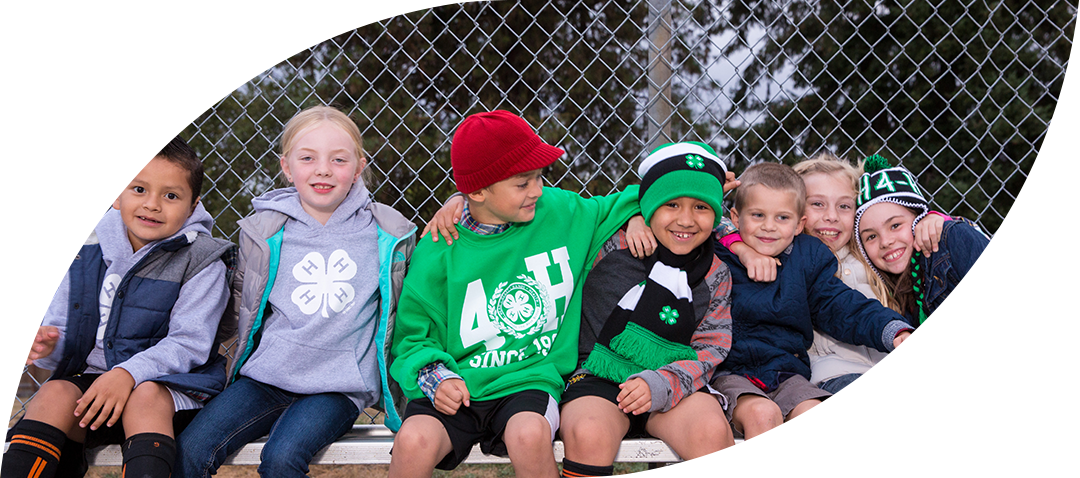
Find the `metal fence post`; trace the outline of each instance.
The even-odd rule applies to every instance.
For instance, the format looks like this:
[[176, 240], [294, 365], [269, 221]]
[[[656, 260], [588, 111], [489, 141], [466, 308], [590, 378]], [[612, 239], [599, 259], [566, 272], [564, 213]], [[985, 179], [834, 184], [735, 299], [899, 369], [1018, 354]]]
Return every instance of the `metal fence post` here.
[[664, 143], [671, 142], [671, 123], [673, 108], [671, 92], [672, 64], [671, 38], [672, 30], [671, 0], [649, 0], [649, 20], [648, 24], [649, 52], [648, 75], [648, 107], [646, 116], [648, 125], [648, 151], [652, 150]]

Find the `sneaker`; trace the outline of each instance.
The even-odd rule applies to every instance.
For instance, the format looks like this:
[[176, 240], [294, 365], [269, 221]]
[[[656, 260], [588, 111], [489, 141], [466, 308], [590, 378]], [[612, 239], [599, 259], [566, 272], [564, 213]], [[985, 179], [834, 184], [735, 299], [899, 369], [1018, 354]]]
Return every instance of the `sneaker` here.
[[[935, 386], [915, 412], [915, 417], [912, 423], [912, 441], [908, 445], [893, 478], [944, 478], [956, 468], [971, 451], [972, 443], [975, 439], [975, 409], [967, 392], [959, 385], [950, 382]], [[999, 478], [1016, 478], [1011, 474], [1002, 474]]]

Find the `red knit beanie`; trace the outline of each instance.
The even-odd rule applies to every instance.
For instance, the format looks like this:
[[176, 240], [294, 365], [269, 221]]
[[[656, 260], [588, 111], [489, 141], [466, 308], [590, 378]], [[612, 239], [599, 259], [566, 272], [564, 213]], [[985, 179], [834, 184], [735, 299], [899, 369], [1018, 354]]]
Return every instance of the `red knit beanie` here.
[[459, 125], [453, 137], [451, 147], [451, 160], [454, 180], [459, 191], [468, 194], [523, 172], [544, 168], [552, 163], [564, 154], [564, 150], [546, 144], [523, 118], [507, 111], [498, 110], [470, 115]]

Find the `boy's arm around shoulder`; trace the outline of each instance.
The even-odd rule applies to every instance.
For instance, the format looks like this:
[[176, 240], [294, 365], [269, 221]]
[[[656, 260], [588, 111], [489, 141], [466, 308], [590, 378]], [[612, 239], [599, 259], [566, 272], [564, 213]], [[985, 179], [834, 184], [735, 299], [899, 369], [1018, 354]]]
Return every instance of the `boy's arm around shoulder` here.
[[881, 305], [879, 301], [867, 298], [860, 292], [849, 287], [836, 277], [836, 258], [826, 246], [815, 238], [807, 236], [806, 246], [796, 248], [792, 253], [806, 256], [802, 261], [792, 260], [788, 262], [803, 262], [808, 287], [807, 296], [814, 327], [842, 342], [871, 347], [883, 352], [891, 352], [894, 347], [894, 340], [900, 332], [913, 329], [898, 313]]
[[[634, 215], [640, 213], [640, 207], [638, 199], [638, 185], [627, 186], [624, 191], [614, 193], [604, 196], [596, 196], [586, 199], [577, 194], [556, 188], [545, 188], [545, 194], [552, 190], [557, 194], [567, 194], [572, 202], [568, 214], [567, 221], [583, 221], [592, 220], [594, 231], [591, 251], [594, 253]], [[591, 253], [589, 257], [595, 257]]]
[[652, 400], [650, 412], [664, 412], [669, 410], [686, 397], [708, 384], [714, 372], [726, 358], [732, 345], [731, 288], [731, 276], [727, 265], [714, 256], [712, 268], [706, 278], [711, 294], [709, 305], [704, 317], [700, 320], [691, 340], [691, 347], [697, 352], [698, 360], [694, 361], [687, 360], [674, 362], [655, 371], [647, 370], [629, 378], [643, 378], [649, 386]]
[[455, 247], [421, 241], [412, 257], [410, 268], [405, 278], [398, 303], [391, 348], [394, 359], [391, 363], [389, 373], [401, 387], [404, 394], [410, 400], [424, 396], [417, 382], [420, 370], [429, 364], [441, 362], [452, 372], [458, 373], [456, 361], [447, 351], [446, 343], [448, 314], [446, 296], [447, 276], [446, 264], [436, 259], [442, 254], [431, 254], [436, 248]]
[[168, 334], [156, 344], [138, 353], [117, 366], [127, 371], [135, 380], [137, 386], [144, 381], [178, 373], [185, 373], [206, 362], [212, 349], [218, 346], [216, 340], [219, 323], [227, 305], [230, 292], [226, 282], [227, 267], [220, 259], [208, 265], [184, 283], [170, 314]]
[[[958, 364], [964, 360], [982, 355], [1001, 340], [1020, 332], [1027, 314], [1028, 305], [1026, 264], [1016, 259], [1011, 260], [1008, 252], [992, 242], [979, 230], [962, 220], [947, 222], [939, 246], [940, 250], [928, 259], [931, 263], [947, 260], [951, 268], [949, 272], [961, 283], [964, 297], [957, 314], [939, 322], [932, 322], [923, 332], [927, 334], [927, 358], [934, 367], [945, 368]], [[940, 282], [941, 288], [949, 277], [935, 277], [944, 274], [931, 267], [927, 271], [933, 275], [922, 280]]]

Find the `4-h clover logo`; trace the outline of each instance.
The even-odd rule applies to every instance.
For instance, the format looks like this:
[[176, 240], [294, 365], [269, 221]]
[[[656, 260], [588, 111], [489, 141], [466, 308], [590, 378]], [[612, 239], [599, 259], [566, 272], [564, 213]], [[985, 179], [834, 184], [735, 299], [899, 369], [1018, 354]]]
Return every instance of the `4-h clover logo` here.
[[703, 169], [705, 165], [703, 159], [700, 155], [693, 154], [689, 154], [685, 156], [686, 158], [686, 164], [690, 167], [696, 169]]
[[293, 268], [293, 277], [303, 283], [292, 292], [291, 299], [298, 306], [302, 313], [311, 315], [320, 310], [322, 317], [329, 318], [328, 308], [336, 313], [345, 309], [355, 297], [355, 290], [347, 281], [353, 278], [358, 270], [356, 264], [344, 250], [339, 249], [332, 252], [328, 261], [318, 252], [310, 252], [298, 263]]
[[674, 325], [676, 322], [679, 316], [678, 310], [674, 310], [669, 306], [664, 306], [659, 314], [660, 319], [669, 325]]
[[502, 332], [519, 339], [539, 332], [554, 314], [554, 303], [551, 298], [546, 287], [527, 275], [518, 275], [519, 282], [503, 282], [497, 287], [488, 303], [488, 313], [494, 325]]
[[520, 290], [511, 295], [506, 296], [503, 301], [503, 306], [505, 310], [507, 318], [512, 322], [517, 323], [526, 319], [532, 315], [534, 308], [530, 303], [531, 297], [524, 292]]

